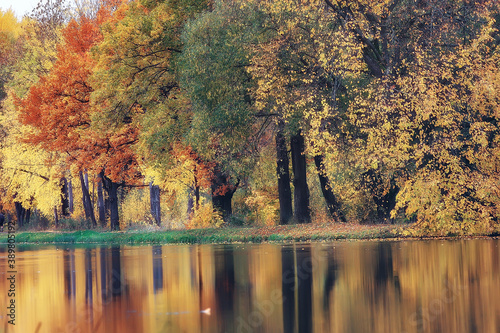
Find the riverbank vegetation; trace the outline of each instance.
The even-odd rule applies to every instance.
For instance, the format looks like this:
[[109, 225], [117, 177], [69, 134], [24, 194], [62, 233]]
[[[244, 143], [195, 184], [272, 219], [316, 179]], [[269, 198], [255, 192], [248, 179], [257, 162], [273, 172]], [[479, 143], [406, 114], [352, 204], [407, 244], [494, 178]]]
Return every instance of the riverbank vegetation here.
[[[240, 227], [206, 228], [187, 230], [167, 230], [153, 227], [136, 229], [136, 227], [126, 228], [126, 230], [113, 232], [105, 230], [53, 231], [49, 232], [19, 231], [16, 235], [16, 244], [63, 244], [84, 243], [107, 244], [175, 244], [228, 243], [292, 242], [324, 241], [345, 240], [382, 239], [397, 238], [394, 226], [372, 225], [336, 224], [321, 225], [301, 224], [303, 225], [263, 227]], [[7, 234], [0, 234], [0, 243], [7, 243]]]
[[493, 0], [354, 0], [295, 1], [213, 0], [104, 0], [56, 2], [42, 0], [30, 15], [19, 21], [8, 11], [0, 11], [0, 113], [0, 209], [21, 228], [127, 229], [131, 225], [149, 224], [171, 229], [215, 228], [224, 225], [267, 226], [295, 224], [330, 225], [334, 228], [364, 228], [366, 223], [413, 223], [403, 232], [410, 235], [470, 235], [498, 233], [500, 213], [500, 4]]

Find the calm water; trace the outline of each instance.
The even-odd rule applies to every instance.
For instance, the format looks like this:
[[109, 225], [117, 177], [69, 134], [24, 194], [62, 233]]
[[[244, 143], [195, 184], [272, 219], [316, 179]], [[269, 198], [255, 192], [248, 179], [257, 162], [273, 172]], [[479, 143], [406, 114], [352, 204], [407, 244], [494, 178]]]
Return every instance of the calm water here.
[[0, 253], [0, 301], [2, 326], [0, 332], [203, 332], [439, 332], [500, 332], [500, 259], [499, 240], [467, 240], [463, 241], [354, 242], [283, 245], [220, 245], [117, 247], [100, 246], [87, 248], [49, 247], [21, 250], [17, 253], [16, 298], [16, 326], [7, 325], [6, 308], [9, 302], [5, 246]]

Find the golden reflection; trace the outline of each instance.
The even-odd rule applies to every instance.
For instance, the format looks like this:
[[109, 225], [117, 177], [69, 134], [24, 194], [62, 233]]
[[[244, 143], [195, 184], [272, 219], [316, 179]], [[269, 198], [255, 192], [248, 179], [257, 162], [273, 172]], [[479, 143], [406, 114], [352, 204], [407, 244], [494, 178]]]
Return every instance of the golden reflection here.
[[1, 332], [220, 332], [444, 332], [497, 332], [500, 327], [500, 277], [498, 240], [466, 240], [462, 241], [350, 242], [283, 245], [266, 244], [256, 245], [217, 245], [69, 248], [47, 248], [17, 252], [16, 299], [16, 326], [7, 325], [6, 308], [9, 300], [5, 249], [0, 255], [1, 288], [0, 304], [3, 310]]

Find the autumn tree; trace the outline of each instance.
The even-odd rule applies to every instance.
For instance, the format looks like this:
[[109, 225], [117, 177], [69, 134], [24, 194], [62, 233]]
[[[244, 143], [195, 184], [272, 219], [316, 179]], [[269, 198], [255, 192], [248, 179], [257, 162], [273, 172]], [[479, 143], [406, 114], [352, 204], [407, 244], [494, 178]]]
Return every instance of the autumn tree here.
[[[65, 169], [64, 164], [56, 153], [49, 152], [22, 142], [23, 138], [29, 136], [30, 130], [18, 122], [18, 113], [13, 102], [13, 95], [24, 96], [31, 85], [38, 80], [39, 75], [48, 71], [53, 64], [56, 46], [59, 41], [59, 32], [64, 21], [58, 11], [51, 11], [56, 16], [51, 20], [43, 20], [36, 13], [32, 13], [31, 17], [25, 17], [22, 22], [18, 22], [17, 34], [9, 36], [17, 36], [16, 42], [7, 48], [7, 53], [2, 53], [3, 64], [2, 71], [9, 74], [1, 77], [5, 82], [5, 87], [8, 93], [7, 97], [2, 103], [0, 120], [3, 134], [1, 148], [2, 182], [3, 191], [2, 202], [6, 208], [16, 209], [18, 217], [22, 217], [20, 223], [27, 222], [30, 215], [25, 212], [36, 207], [38, 212], [50, 216], [55, 210], [67, 215], [67, 195], [63, 184]], [[44, 13], [47, 19], [52, 14]], [[46, 165], [45, 161], [50, 161], [50, 165]], [[15, 201], [15, 207], [11, 206]]]
[[[92, 89], [88, 82], [94, 63], [88, 51], [102, 38], [98, 28], [109, 16], [114, 3], [104, 3], [94, 20], [83, 16], [78, 21], [72, 20], [63, 31], [63, 43], [58, 49], [56, 62], [48, 74], [41, 77], [38, 83], [32, 86], [27, 96], [17, 101], [21, 113], [20, 118], [23, 123], [33, 128], [33, 133], [25, 142], [40, 145], [42, 148], [66, 154], [68, 162], [76, 166], [81, 171], [92, 170], [97, 174], [102, 173], [102, 178], [109, 198], [111, 230], [119, 229], [118, 202], [117, 191], [119, 184], [128, 181], [133, 181], [139, 176], [135, 156], [130, 146], [136, 141], [137, 131], [134, 126], [125, 126], [119, 131], [103, 134], [94, 131], [91, 125], [92, 113], [89, 102]], [[80, 172], [80, 176], [86, 204], [86, 215], [96, 224], [83, 176]]]
[[6, 96], [4, 85], [11, 79], [10, 69], [13, 64], [16, 55], [15, 52], [18, 47], [18, 39], [22, 31], [21, 24], [16, 18], [12, 10], [5, 11], [0, 10], [0, 76], [0, 101]]
[[[299, 6], [294, 6], [284, 1], [260, 3], [260, 10], [265, 18], [263, 25], [269, 33], [253, 47], [254, 51], [249, 71], [258, 83], [254, 91], [257, 110], [274, 115], [277, 124], [278, 174], [279, 184], [286, 183], [288, 165], [286, 151], [282, 136], [289, 138], [291, 151], [294, 189], [294, 215], [298, 222], [310, 222], [309, 198], [306, 174], [306, 154], [310, 154], [314, 157], [323, 195], [326, 201], [329, 212], [332, 217], [339, 220], [345, 220], [324, 163], [324, 150], [320, 149], [321, 136], [327, 133], [337, 133], [343, 116], [337, 104], [342, 90], [341, 77], [355, 77], [360, 71], [361, 66], [357, 60], [353, 62], [348, 55], [359, 53], [359, 49], [349, 37], [340, 34], [332, 28], [330, 16], [323, 3], [305, 1]], [[280, 195], [286, 203], [287, 186], [280, 189]], [[329, 116], [319, 120], [328, 108]], [[283, 211], [282, 215], [289, 215]]]
[[[484, 168], [480, 159], [472, 158], [471, 152], [479, 150], [475, 128], [496, 123], [494, 115], [484, 116], [484, 109], [492, 112], [497, 108], [495, 99], [485, 98], [479, 107], [473, 102], [480, 95], [483, 99], [495, 85], [496, 80], [489, 74], [497, 70], [494, 65], [497, 52], [495, 21], [499, 5], [489, 1], [470, 2], [466, 1], [419, 1], [413, 2], [391, 1], [363, 2], [325, 1], [333, 14], [333, 22], [339, 22], [339, 29], [352, 37], [363, 51], [361, 58], [366, 67], [365, 73], [347, 92], [346, 107], [349, 117], [353, 146], [359, 152], [357, 165], [362, 169], [369, 185], [377, 188], [378, 181], [386, 184], [373, 199], [381, 200], [391, 192], [395, 182], [401, 189], [396, 207], [406, 210], [407, 215], [416, 214], [421, 226], [433, 232], [467, 233], [488, 230], [495, 222], [495, 195], [486, 198], [475, 178], [494, 180], [495, 176]], [[390, 202], [385, 209], [386, 215], [396, 204], [394, 191]], [[488, 138], [493, 140], [495, 131], [491, 126]], [[496, 149], [492, 140], [488, 149]], [[489, 151], [481, 156], [491, 156]], [[495, 159], [490, 159], [489, 163], [495, 164]]]
[[[112, 19], [103, 27], [103, 40], [95, 49], [93, 54], [98, 64], [92, 78], [92, 84], [95, 90], [92, 96], [92, 102], [95, 108], [100, 110], [96, 118], [101, 130], [115, 131], [134, 123], [140, 128], [137, 150], [142, 157], [144, 170], [156, 175], [153, 185], [161, 185], [164, 190], [168, 192], [171, 184], [169, 179], [165, 178], [170, 173], [161, 171], [179, 166], [179, 156], [193, 156], [186, 138], [190, 129], [192, 116], [190, 102], [184, 92], [180, 90], [176, 61], [182, 51], [181, 30], [185, 21], [203, 9], [208, 8], [210, 1], [164, 1], [155, 3], [140, 1], [124, 4], [118, 8]], [[193, 188], [195, 197], [199, 187], [194, 182], [183, 189]], [[179, 147], [184, 147], [187, 152], [179, 154]], [[191, 165], [205, 164], [197, 157], [198, 162]], [[197, 174], [197, 170], [191, 170], [187, 173]]]
[[187, 93], [191, 101], [193, 117], [188, 139], [203, 158], [214, 163], [214, 177], [212, 185], [212, 200], [215, 208], [221, 211], [226, 219], [232, 214], [232, 197], [238, 186], [243, 185], [250, 174], [257, 157], [260, 138], [272, 122], [266, 117], [257, 115], [254, 108], [250, 89], [255, 84], [251, 76], [246, 70], [250, 63], [249, 45], [256, 41], [261, 30], [259, 14], [251, 4], [243, 6], [238, 2], [229, 3], [217, 1], [212, 10], [204, 13], [186, 24], [182, 37], [184, 46], [179, 63], [181, 86]]

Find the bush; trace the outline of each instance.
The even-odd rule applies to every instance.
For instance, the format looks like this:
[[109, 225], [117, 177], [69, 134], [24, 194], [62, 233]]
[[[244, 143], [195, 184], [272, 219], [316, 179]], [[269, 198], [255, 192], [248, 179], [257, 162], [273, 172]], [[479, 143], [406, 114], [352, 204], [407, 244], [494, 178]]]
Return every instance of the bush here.
[[222, 214], [219, 212], [214, 210], [211, 203], [207, 203], [200, 205], [199, 209], [195, 210], [189, 221], [185, 224], [187, 229], [205, 228], [217, 228], [223, 225], [224, 222], [222, 218]]
[[59, 222], [58, 229], [63, 230], [82, 230], [89, 229], [92, 227], [91, 222], [86, 220], [86, 219], [79, 217], [81, 218], [68, 218], [60, 219]]

